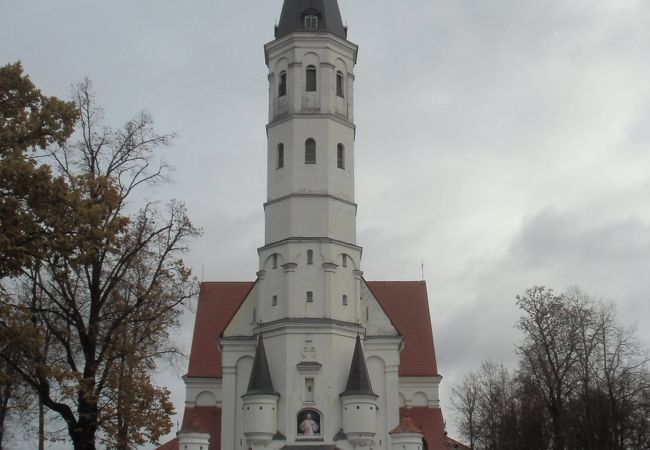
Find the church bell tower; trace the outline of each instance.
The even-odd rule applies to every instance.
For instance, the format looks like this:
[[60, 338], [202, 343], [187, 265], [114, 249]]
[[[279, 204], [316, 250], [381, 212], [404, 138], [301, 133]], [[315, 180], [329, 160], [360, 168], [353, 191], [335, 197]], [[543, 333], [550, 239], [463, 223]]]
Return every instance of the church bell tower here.
[[269, 70], [269, 117], [267, 127], [268, 144], [267, 153], [267, 199], [265, 205], [265, 245], [259, 249], [259, 270], [260, 294], [259, 317], [266, 322], [288, 318], [326, 318], [355, 323], [359, 321], [360, 271], [361, 248], [356, 245], [356, 206], [354, 195], [354, 149], [355, 127], [353, 119], [354, 68], [358, 47], [348, 41], [336, 0], [285, 0], [274, 40], [265, 46], [266, 63]]
[[362, 248], [356, 243], [354, 76], [358, 47], [347, 39], [337, 0], [284, 0], [274, 39], [263, 47], [268, 70], [267, 195], [264, 203], [265, 233], [263, 245], [258, 249], [259, 265], [255, 281], [218, 281], [201, 283], [186, 383], [186, 398], [183, 425], [177, 437], [158, 450], [422, 450], [426, 448], [442, 448], [444, 422], [440, 408], [438, 387], [441, 379], [437, 369], [426, 287], [423, 281], [365, 281], [361, 267]]

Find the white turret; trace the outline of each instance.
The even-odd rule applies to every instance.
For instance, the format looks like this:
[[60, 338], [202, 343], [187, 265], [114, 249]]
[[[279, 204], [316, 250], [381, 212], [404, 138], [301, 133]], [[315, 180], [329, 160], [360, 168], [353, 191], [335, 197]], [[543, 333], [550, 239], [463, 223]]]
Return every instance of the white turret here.
[[183, 427], [177, 434], [178, 439], [179, 449], [188, 450], [208, 450], [209, 446], [210, 436], [209, 431], [201, 425], [195, 416], [193, 416], [189, 425]]
[[344, 431], [348, 441], [357, 447], [363, 447], [368, 446], [372, 443], [376, 433], [376, 413], [377, 409], [376, 402], [378, 397], [372, 390], [363, 352], [360, 337], [357, 336], [346, 389], [340, 396], [342, 402]]
[[399, 426], [394, 429], [390, 432], [393, 450], [422, 450], [423, 444], [423, 433], [411, 420], [407, 415], [402, 420]]
[[259, 337], [257, 347], [247, 391], [242, 397], [244, 413], [244, 433], [246, 437], [247, 444], [253, 448], [262, 447], [270, 442], [277, 431], [276, 417], [279, 394], [274, 390], [271, 378], [262, 336]]

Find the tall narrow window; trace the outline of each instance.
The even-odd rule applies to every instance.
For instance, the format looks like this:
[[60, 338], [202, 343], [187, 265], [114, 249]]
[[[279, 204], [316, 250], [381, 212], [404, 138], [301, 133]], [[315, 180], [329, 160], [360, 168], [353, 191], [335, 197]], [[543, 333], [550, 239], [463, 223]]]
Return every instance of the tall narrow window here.
[[344, 81], [343, 74], [341, 71], [337, 71], [336, 76], [336, 95], [339, 97], [343, 98], [344, 96]]
[[347, 295], [342, 295], [342, 304], [343, 306], [347, 306], [348, 304], [348, 299]]
[[345, 149], [343, 145], [339, 143], [337, 146], [337, 168], [344, 169], [345, 169]]
[[273, 254], [272, 259], [272, 268], [275, 269], [277, 268], [278, 263], [278, 259], [277, 254]]
[[277, 164], [276, 168], [280, 168], [284, 167], [284, 145], [285, 144], [281, 143], [277, 145]]
[[272, 306], [277, 306], [277, 302], [278, 300], [277, 295], [273, 295], [272, 298]]
[[313, 302], [313, 292], [311, 291], [307, 291], [306, 296], [306, 302], [311, 303]]
[[314, 139], [310, 138], [306, 140], [305, 145], [305, 164], [315, 164], [316, 162], [316, 144]]
[[342, 255], [342, 267], [347, 267], [348, 263], [347, 258], [348, 258], [346, 254]]
[[282, 97], [286, 95], [287, 83], [287, 75], [285, 71], [281, 71], [283, 72], [280, 72], [278, 90], [278, 97]]
[[310, 30], [314, 30], [318, 29], [318, 16], [314, 15], [306, 15], [304, 18], [304, 25], [305, 29]]
[[306, 91], [311, 92], [315, 92], [317, 89], [317, 71], [316, 67], [312, 65], [308, 65], [306, 69]]
[[308, 402], [313, 402], [314, 400], [314, 386], [315, 388], [314, 378], [306, 378], [305, 381], [305, 401]]
[[307, 253], [307, 263], [308, 265], [312, 265], [313, 263], [313, 252], [312, 250], [308, 250]]

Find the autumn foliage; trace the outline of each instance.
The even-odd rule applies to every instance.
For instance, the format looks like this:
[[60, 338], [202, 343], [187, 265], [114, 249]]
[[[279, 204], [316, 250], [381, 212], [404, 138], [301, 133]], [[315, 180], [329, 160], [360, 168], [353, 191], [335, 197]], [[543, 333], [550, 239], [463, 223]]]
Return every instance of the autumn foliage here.
[[181, 202], [172, 201], [162, 208], [152, 201], [134, 205], [135, 196], [143, 198], [145, 188], [165, 180], [167, 166], [157, 153], [170, 145], [174, 135], [156, 133], [150, 116], [141, 112], [119, 129], [106, 127], [87, 80], [75, 87], [72, 103], [43, 96], [23, 72], [19, 63], [0, 68], [0, 277], [2, 284], [0, 343], [14, 352], [0, 355], [8, 370], [35, 394], [40, 402], [64, 421], [75, 450], [95, 449], [99, 440], [123, 450], [148, 441], [154, 442], [171, 429], [169, 391], [152, 385], [151, 374], [161, 359], [177, 353], [168, 338], [169, 331], [178, 324], [180, 307], [197, 293], [197, 284], [182, 260], [187, 241], [200, 233], [191, 223]]

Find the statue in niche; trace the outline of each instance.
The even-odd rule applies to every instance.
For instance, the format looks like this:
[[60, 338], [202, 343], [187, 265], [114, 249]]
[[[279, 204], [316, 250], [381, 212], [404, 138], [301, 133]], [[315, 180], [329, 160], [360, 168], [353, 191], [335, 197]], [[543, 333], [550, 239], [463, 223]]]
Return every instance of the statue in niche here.
[[298, 418], [297, 422], [298, 426], [298, 437], [315, 437], [320, 435], [320, 415], [316, 411], [312, 410], [305, 410], [298, 414]]

